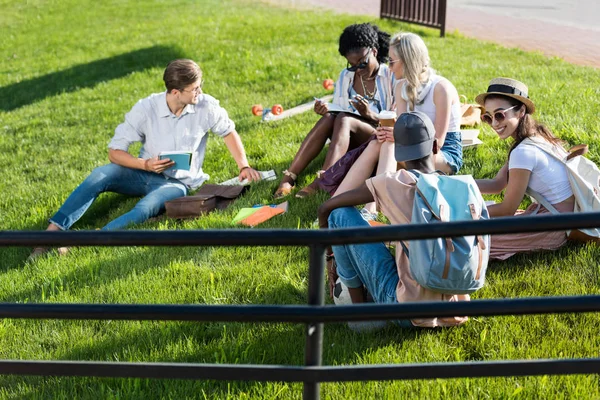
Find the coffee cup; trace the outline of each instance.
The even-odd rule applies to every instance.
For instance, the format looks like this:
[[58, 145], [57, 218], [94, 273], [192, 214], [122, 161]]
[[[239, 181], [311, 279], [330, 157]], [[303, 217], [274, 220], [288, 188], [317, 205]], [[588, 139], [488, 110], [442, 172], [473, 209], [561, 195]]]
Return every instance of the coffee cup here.
[[397, 116], [395, 111], [391, 111], [385, 110], [380, 112], [378, 116], [379, 120], [379, 124], [380, 126], [393, 127], [396, 121]]

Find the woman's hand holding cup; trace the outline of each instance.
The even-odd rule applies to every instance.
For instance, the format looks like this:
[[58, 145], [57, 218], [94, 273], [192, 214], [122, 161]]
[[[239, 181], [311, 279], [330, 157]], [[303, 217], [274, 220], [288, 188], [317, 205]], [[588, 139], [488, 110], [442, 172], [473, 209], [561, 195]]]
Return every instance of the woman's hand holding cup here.
[[392, 127], [380, 126], [378, 127], [377, 127], [375, 132], [378, 142], [382, 143], [386, 141], [394, 142], [393, 129]]
[[378, 116], [379, 122], [379, 126], [376, 133], [377, 139], [380, 143], [387, 141], [394, 142], [393, 132], [393, 128], [396, 121], [396, 112], [394, 111], [385, 110], [380, 112]]

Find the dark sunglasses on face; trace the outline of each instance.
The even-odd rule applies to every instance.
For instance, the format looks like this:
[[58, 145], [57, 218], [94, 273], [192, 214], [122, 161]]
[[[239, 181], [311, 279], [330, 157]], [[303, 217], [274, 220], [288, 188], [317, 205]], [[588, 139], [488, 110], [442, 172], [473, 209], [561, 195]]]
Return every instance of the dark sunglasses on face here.
[[363, 69], [367, 67], [369, 63], [370, 59], [371, 49], [369, 48], [362, 62], [354, 66], [351, 66], [350, 63], [347, 63], [347, 67], [346, 69], [351, 72], [355, 72], [359, 69]]
[[511, 110], [519, 106], [520, 105], [516, 105], [509, 108], [501, 110], [498, 110], [494, 112], [493, 116], [486, 112], [486, 113], [481, 116], [482, 121], [490, 125], [492, 125], [494, 118], [498, 123], [502, 123], [505, 120], [506, 116], [506, 112]]

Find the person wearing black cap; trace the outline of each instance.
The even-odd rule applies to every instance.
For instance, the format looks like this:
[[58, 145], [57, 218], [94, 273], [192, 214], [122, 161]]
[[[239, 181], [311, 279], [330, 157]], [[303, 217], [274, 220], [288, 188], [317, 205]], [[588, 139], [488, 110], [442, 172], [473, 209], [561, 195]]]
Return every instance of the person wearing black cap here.
[[[546, 208], [535, 203], [524, 211], [518, 209], [528, 189], [536, 191], [550, 204], [560, 212], [573, 212], [575, 202], [565, 165], [540, 148], [546, 147], [560, 158], [565, 158], [568, 154], [564, 149], [561, 141], [545, 126], [534, 119], [535, 105], [528, 95], [528, 89], [526, 85], [516, 80], [508, 78], [496, 78], [491, 81], [487, 91], [476, 97], [476, 102], [484, 107], [482, 121], [490, 125], [500, 139], [505, 140], [510, 138], [513, 142], [508, 154], [508, 160], [494, 178], [475, 180], [482, 194], [496, 194], [504, 191], [504, 198], [501, 203], [488, 206], [490, 217], [521, 215], [541, 215], [549, 212]], [[567, 240], [566, 232], [551, 232], [525, 233], [491, 236], [490, 258], [505, 259], [517, 253], [541, 250], [554, 250], [565, 244]]]
[[[390, 303], [422, 301], [450, 301], [469, 300], [469, 295], [452, 295], [435, 292], [421, 286], [413, 279], [410, 271], [408, 258], [404, 253], [401, 246], [397, 245], [395, 259], [383, 242], [364, 244], [353, 244], [333, 246], [333, 255], [328, 256], [328, 271], [331, 291], [337, 274], [342, 283], [347, 286], [353, 303], [360, 303], [366, 301], [365, 288], [377, 303]], [[326, 201], [319, 209], [319, 219], [321, 228], [352, 228], [369, 226], [354, 206], [374, 201], [392, 224], [408, 224], [411, 220], [416, 181], [414, 173], [402, 169], [396, 172], [387, 172], [369, 179], [356, 189], [343, 193]], [[408, 168], [425, 174], [436, 172], [435, 155], [439, 152], [433, 124], [427, 115], [421, 112], [402, 113], [394, 125], [395, 155], [398, 162], [405, 162]], [[430, 318], [396, 321], [400, 326], [411, 326], [428, 327], [460, 325], [466, 321], [467, 317], [449, 317], [447, 318]]]

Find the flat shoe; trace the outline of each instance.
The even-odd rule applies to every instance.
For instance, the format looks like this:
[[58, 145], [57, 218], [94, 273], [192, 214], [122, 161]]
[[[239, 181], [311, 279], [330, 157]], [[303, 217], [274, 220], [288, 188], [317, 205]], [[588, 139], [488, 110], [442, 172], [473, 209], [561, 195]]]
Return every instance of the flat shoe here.
[[297, 193], [296, 193], [295, 197], [298, 198], [305, 198], [310, 196], [316, 193], [317, 191], [318, 190], [310, 186], [306, 186]]
[[273, 196], [274, 200], [280, 199], [287, 196], [291, 194], [295, 187], [295, 185], [291, 185], [288, 183], [284, 183], [282, 186], [277, 189]]

